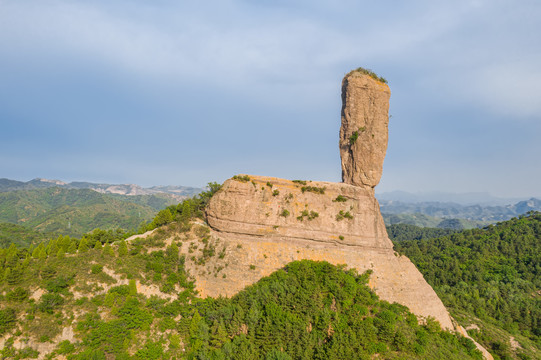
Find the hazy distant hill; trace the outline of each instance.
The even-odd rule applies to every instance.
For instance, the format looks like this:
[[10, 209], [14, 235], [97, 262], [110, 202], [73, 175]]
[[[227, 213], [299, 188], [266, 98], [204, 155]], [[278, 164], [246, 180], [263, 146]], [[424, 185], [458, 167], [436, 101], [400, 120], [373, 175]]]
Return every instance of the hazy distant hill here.
[[[511, 205], [502, 206], [462, 205], [454, 203], [432, 202], [408, 203], [398, 201], [380, 200], [380, 206], [382, 213], [386, 214], [388, 219], [390, 215], [405, 215], [422, 214], [433, 218], [440, 219], [462, 219], [476, 222], [480, 222], [492, 223], [500, 221], [504, 221], [531, 211], [541, 211], [541, 200], [534, 198], [528, 200], [521, 201]], [[437, 227], [439, 223], [431, 223], [428, 226]], [[427, 226], [417, 223], [416, 225]], [[399, 221], [395, 221], [391, 223], [396, 223]]]
[[201, 188], [188, 187], [184, 186], [155, 186], [148, 188], [144, 188], [138, 185], [130, 184], [110, 184], [83, 182], [76, 182], [66, 183], [62, 181], [37, 178], [26, 182], [19, 181], [2, 178], [0, 180], [0, 192], [5, 192], [21, 190], [30, 190], [54, 187], [59, 187], [69, 189], [90, 189], [101, 193], [127, 195], [141, 195], [168, 194], [173, 197], [178, 201], [182, 200], [183, 198], [192, 196], [201, 192]]
[[419, 213], [406, 213], [392, 214], [382, 213], [383, 218], [386, 226], [401, 224], [413, 225], [426, 228], [432, 228], [447, 229], [460, 230], [478, 228], [483, 227], [494, 222], [489, 221], [471, 220], [456, 218], [448, 219], [431, 216]]
[[141, 222], [151, 220], [157, 211], [177, 202], [174, 198], [165, 194], [145, 195], [130, 196], [100, 193], [89, 189], [68, 189], [57, 187], [49, 187], [40, 189], [12, 191], [0, 193], [0, 222], [7, 222], [21, 225], [27, 228], [48, 233], [60, 233], [66, 235], [79, 236], [98, 227], [105, 229], [119, 228], [128, 229], [135, 229]]
[[439, 202], [446, 203], [453, 203], [463, 205], [487, 205], [494, 206], [512, 204], [524, 199], [522, 198], [504, 198], [492, 196], [487, 192], [454, 193], [448, 192], [425, 192], [413, 193], [402, 191], [390, 191], [392, 192], [376, 193], [376, 198], [380, 201], [397, 201], [407, 203]]

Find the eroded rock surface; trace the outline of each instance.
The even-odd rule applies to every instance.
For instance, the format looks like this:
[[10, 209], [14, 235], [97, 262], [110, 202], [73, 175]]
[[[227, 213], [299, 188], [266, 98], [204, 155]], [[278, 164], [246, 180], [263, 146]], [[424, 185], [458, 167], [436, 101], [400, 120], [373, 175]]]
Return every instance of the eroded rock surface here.
[[342, 168], [342, 182], [363, 187], [375, 187], [381, 179], [383, 164], [386, 152], [388, 140], [388, 116], [390, 93], [388, 85], [358, 71], [353, 71], [345, 76], [342, 82], [342, 103], [340, 137], [339, 143]]
[[341, 183], [308, 181], [298, 182], [270, 177], [250, 176], [250, 181], [242, 181], [231, 179], [226, 181], [222, 190], [213, 197], [207, 211], [208, 221], [212, 227], [226, 233], [250, 235], [257, 237], [279, 238], [285, 241], [295, 239], [308, 239], [319, 242], [346, 245], [355, 245], [370, 248], [391, 248], [392, 244], [388, 238], [383, 220], [379, 213], [379, 205], [375, 198], [373, 189], [363, 188]]

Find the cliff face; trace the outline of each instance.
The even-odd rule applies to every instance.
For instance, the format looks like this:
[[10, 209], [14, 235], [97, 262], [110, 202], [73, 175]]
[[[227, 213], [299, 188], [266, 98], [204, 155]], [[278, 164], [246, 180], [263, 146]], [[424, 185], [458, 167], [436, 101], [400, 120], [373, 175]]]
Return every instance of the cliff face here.
[[207, 212], [208, 222], [212, 228], [232, 234], [241, 234], [262, 237], [279, 238], [285, 241], [296, 239], [308, 239], [312, 241], [347, 246], [362, 246], [370, 248], [387, 248], [393, 247], [386, 233], [385, 226], [379, 213], [379, 206], [375, 198], [373, 189], [363, 188], [341, 183], [307, 181], [299, 182], [269, 177], [249, 176], [250, 181], [227, 180], [222, 191], [218, 192], [213, 198]]
[[434, 317], [445, 329], [455, 329], [453, 322], [441, 301], [409, 259], [394, 252], [392, 244], [387, 235], [374, 192], [374, 188], [380, 180], [387, 145], [388, 112], [390, 92], [387, 85], [359, 72], [352, 72], [344, 77], [342, 89], [342, 122], [340, 132], [340, 153], [342, 161], [343, 183], [307, 181], [295, 181], [259, 176], [237, 176], [226, 181], [220, 191], [214, 195], [207, 208], [207, 217], [213, 239], [222, 246], [224, 265], [219, 266], [220, 276], [216, 276], [216, 269], [192, 268], [197, 288], [203, 296], [230, 296], [290, 262], [301, 259], [324, 260], [334, 264], [344, 264], [361, 272], [372, 270], [369, 284], [382, 299], [403, 304], [420, 317]]

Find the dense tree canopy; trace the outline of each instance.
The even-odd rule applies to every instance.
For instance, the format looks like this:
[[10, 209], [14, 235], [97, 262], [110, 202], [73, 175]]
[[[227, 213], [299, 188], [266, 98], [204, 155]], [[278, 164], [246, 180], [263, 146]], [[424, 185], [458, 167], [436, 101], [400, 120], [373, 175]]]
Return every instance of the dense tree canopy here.
[[407, 255], [416, 265], [436, 291], [445, 304], [452, 309], [462, 310], [495, 324], [513, 333], [519, 333], [539, 343], [541, 335], [541, 298], [539, 292], [541, 288], [541, 212], [531, 212], [526, 215], [480, 229], [462, 231], [438, 238], [395, 242], [395, 249]]

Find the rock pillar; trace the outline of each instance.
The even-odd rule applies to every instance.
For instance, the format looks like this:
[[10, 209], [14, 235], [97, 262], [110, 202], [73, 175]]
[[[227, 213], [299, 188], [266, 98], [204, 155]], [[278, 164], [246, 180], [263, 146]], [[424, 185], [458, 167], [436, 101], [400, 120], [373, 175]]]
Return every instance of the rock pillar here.
[[339, 143], [342, 168], [342, 182], [356, 186], [373, 188], [379, 183], [382, 173], [382, 169], [388, 142], [388, 117], [390, 90], [387, 84], [376, 77], [368, 74], [363, 69], [351, 71], [342, 81], [342, 101], [340, 139]]

